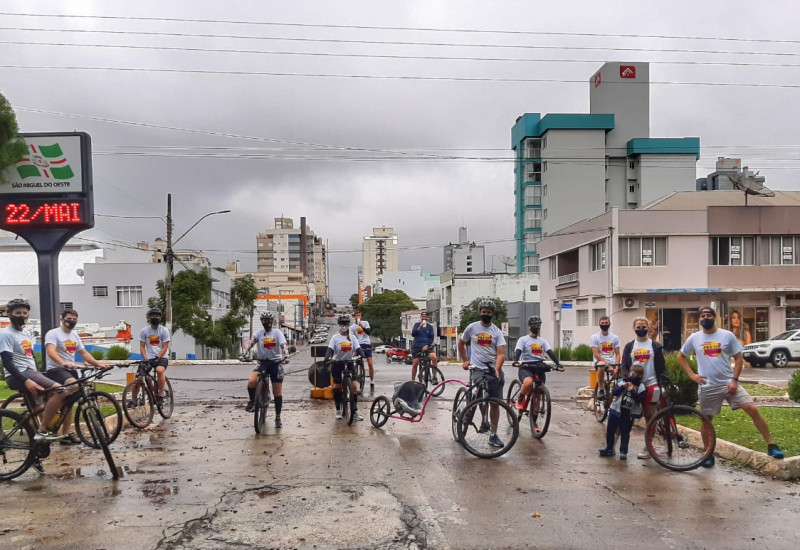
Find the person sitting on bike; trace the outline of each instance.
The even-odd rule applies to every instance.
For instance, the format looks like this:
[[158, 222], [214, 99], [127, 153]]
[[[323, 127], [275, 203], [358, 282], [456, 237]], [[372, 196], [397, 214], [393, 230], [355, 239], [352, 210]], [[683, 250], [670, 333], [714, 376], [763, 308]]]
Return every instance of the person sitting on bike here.
[[[76, 354], [80, 356], [86, 364], [100, 368], [111, 368], [110, 364], [98, 362], [85, 348], [78, 334], [73, 331], [77, 323], [78, 317], [77, 311], [73, 309], [64, 309], [61, 314], [61, 325], [47, 332], [44, 339], [46, 367], [45, 376], [58, 383], [67, 386], [76, 382], [75, 363]], [[76, 445], [81, 444], [81, 440], [69, 430], [73, 427], [72, 421], [63, 421], [62, 426], [62, 436], [61, 445]], [[72, 391], [76, 390], [75, 386], [69, 386]]]
[[[412, 350], [413, 359], [412, 364], [412, 375], [411, 380], [415, 380], [419, 361], [419, 357], [421, 354], [429, 351], [434, 343], [435, 336], [433, 328], [428, 321], [428, 315], [426, 311], [420, 312], [420, 321], [414, 324], [411, 334], [414, 340]], [[433, 368], [437, 367], [438, 361], [436, 354], [431, 351], [429, 355]], [[435, 378], [431, 381], [433, 385], [438, 384], [438, 380]]]
[[[459, 353], [463, 362], [462, 368], [466, 370], [472, 363], [477, 369], [471, 373], [471, 381], [476, 384], [485, 376], [490, 376], [489, 397], [502, 399], [504, 380], [502, 366], [505, 360], [505, 354], [506, 342], [502, 333], [498, 327], [491, 322], [495, 312], [495, 303], [491, 300], [485, 299], [480, 301], [478, 305], [480, 320], [469, 324], [465, 329], [458, 342]], [[500, 414], [499, 407], [495, 404], [490, 404], [490, 415], [491, 429], [489, 439], [490, 445], [504, 448], [505, 444], [496, 433]], [[467, 343], [469, 343], [471, 356], [467, 352]]]
[[[36, 409], [41, 409], [42, 399], [39, 393], [51, 388], [61, 387], [61, 385], [38, 371], [34, 357], [34, 340], [29, 332], [24, 327], [29, 317], [30, 305], [26, 299], [19, 298], [8, 301], [6, 312], [11, 324], [0, 332], [0, 354], [5, 372], [5, 380], [10, 389], [26, 393], [31, 399]], [[36, 441], [52, 441], [60, 439], [59, 435], [51, 433], [48, 428], [63, 404], [66, 392], [52, 392], [49, 397], [45, 406], [40, 429], [35, 436]]]
[[374, 394], [374, 371], [370, 334], [371, 330], [369, 322], [362, 320], [362, 313], [358, 310], [354, 310], [354, 322], [349, 328], [350, 335], [354, 337], [358, 342], [362, 352], [362, 356], [365, 360], [367, 364], [370, 381], [370, 392]]
[[544, 367], [545, 355], [549, 356], [557, 368], [561, 368], [560, 362], [546, 339], [539, 336], [542, 320], [539, 316], [532, 316], [527, 319], [530, 332], [518, 340], [515, 349], [515, 358], [512, 364], [515, 367], [520, 367], [518, 377], [522, 385], [516, 405], [517, 409], [524, 410], [527, 405], [527, 400], [533, 390], [534, 378], [538, 377], [544, 383], [547, 377], [543, 369], [537, 368], [536, 363]]
[[[342, 419], [342, 389], [343, 373], [348, 362], [352, 362], [356, 355], [361, 356], [362, 351], [358, 341], [350, 329], [350, 320], [346, 314], [338, 318], [339, 331], [331, 337], [324, 359], [325, 363], [332, 363], [331, 373], [334, 383], [334, 399], [336, 410], [335, 419]], [[360, 421], [364, 418], [356, 411], [357, 403], [353, 403], [354, 419]], [[357, 383], [354, 380], [355, 391], [358, 392]]]
[[642, 379], [645, 371], [643, 366], [635, 363], [630, 369], [628, 376], [619, 382], [613, 390], [614, 399], [609, 409], [606, 438], [606, 446], [598, 451], [601, 457], [609, 457], [615, 454], [614, 448], [617, 431], [620, 435], [620, 460], [627, 460], [627, 456], [630, 434], [634, 420], [642, 416], [642, 403], [646, 397], [647, 391]]
[[[599, 321], [600, 331], [592, 335], [590, 342], [590, 346], [592, 350], [595, 369], [597, 369], [598, 397], [605, 397], [605, 392], [604, 383], [607, 365], [612, 364], [619, 365], [621, 356], [620, 351], [620, 340], [618, 336], [610, 332], [611, 323], [609, 316], [602, 316]], [[618, 372], [617, 367], [611, 372], [615, 377]]]
[[140, 345], [140, 352], [143, 358], [150, 361], [156, 365], [157, 383], [157, 399], [159, 404], [163, 404], [165, 394], [164, 389], [166, 382], [165, 372], [168, 365], [168, 359], [167, 355], [170, 347], [170, 333], [168, 329], [161, 325], [162, 314], [160, 310], [156, 308], [152, 308], [147, 313], [149, 324], [140, 331], [139, 339]]
[[253, 346], [257, 346], [256, 356], [259, 364], [250, 375], [247, 386], [249, 401], [244, 411], [253, 413], [255, 393], [259, 372], [263, 372], [269, 374], [273, 392], [275, 408], [275, 428], [282, 428], [281, 414], [282, 408], [282, 383], [284, 376], [284, 371], [282, 363], [288, 356], [287, 342], [283, 333], [279, 329], [273, 328], [274, 316], [270, 311], [261, 314], [260, 318], [263, 328], [257, 331], [253, 336], [253, 341], [245, 354], [246, 355]]

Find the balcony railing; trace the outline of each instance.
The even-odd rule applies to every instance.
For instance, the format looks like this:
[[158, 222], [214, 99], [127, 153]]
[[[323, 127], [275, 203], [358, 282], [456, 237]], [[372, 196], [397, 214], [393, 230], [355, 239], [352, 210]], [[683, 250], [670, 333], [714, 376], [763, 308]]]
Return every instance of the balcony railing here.
[[572, 273], [558, 277], [558, 285], [570, 283], [578, 281], [578, 273]]

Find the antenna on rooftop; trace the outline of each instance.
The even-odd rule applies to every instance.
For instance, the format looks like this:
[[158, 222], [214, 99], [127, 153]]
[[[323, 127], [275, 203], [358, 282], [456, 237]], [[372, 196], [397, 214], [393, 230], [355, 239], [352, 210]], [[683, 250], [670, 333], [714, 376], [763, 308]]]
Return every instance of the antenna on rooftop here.
[[506, 267], [505, 273], [509, 272], [508, 271], [508, 267], [515, 266], [516, 264], [516, 259], [512, 257], [505, 255], [501, 255], [500, 258], [501, 263], [503, 263]]
[[759, 172], [753, 174], [748, 171], [747, 167], [744, 167], [742, 172], [726, 174], [733, 186], [745, 193], [745, 206], [747, 206], [747, 197], [750, 195], [765, 197], [774, 197], [776, 193], [755, 179]]

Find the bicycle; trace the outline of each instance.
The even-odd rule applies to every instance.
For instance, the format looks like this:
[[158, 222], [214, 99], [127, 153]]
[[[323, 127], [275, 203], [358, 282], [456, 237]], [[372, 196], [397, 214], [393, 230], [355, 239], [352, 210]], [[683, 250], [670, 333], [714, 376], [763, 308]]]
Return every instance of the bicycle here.
[[[596, 420], [600, 423], [604, 422], [607, 417], [609, 409], [613, 400], [613, 390], [620, 376], [612, 375], [611, 368], [619, 368], [620, 364], [616, 363], [606, 364], [605, 375], [602, 381], [598, 379], [593, 390], [593, 408]], [[601, 391], [605, 391], [603, 395], [599, 395]]]
[[165, 383], [164, 387], [165, 393], [163, 400], [157, 399], [157, 387], [156, 360], [144, 360], [120, 365], [120, 368], [137, 367], [136, 378], [125, 386], [122, 396], [122, 406], [126, 417], [133, 426], [139, 429], [144, 429], [152, 422], [156, 409], [164, 419], [170, 418], [174, 408], [174, 392], [169, 378], [165, 376]]
[[[32, 466], [40, 473], [45, 473], [41, 461], [50, 455], [50, 440], [37, 441], [34, 436], [39, 427], [38, 409], [26, 392], [23, 398], [26, 406], [22, 414], [9, 409], [0, 409], [0, 481], [11, 480], [23, 474]], [[57, 421], [55, 429], [59, 428], [72, 404], [78, 403], [75, 419], [76, 431], [82, 419], [89, 434], [84, 441], [92, 447], [101, 449], [113, 479], [119, 479], [119, 474], [109, 447], [109, 442], [116, 438], [121, 428], [121, 422], [117, 422], [115, 428], [110, 432], [98, 403], [92, 396], [92, 392], [87, 393], [86, 388], [92, 378], [101, 378], [103, 371], [82, 378], [75, 382], [47, 390], [43, 393], [60, 392], [71, 385], [78, 385], [78, 398], [69, 395], [61, 409], [62, 416]]]
[[366, 376], [363, 357], [358, 357], [355, 361], [355, 366], [354, 379], [358, 384], [358, 395], [362, 395], [364, 388], [366, 380]]
[[260, 360], [257, 381], [254, 396], [254, 426], [256, 434], [261, 434], [265, 423], [266, 415], [270, 401], [270, 375], [267, 371], [267, 368], [276, 365], [284, 364], [288, 363], [288, 359], [281, 359], [276, 361]]
[[525, 414], [529, 415], [530, 428], [534, 438], [540, 439], [544, 437], [548, 430], [552, 411], [552, 403], [549, 390], [545, 384], [544, 373], [554, 370], [563, 372], [563, 367], [554, 367], [544, 362], [528, 362], [520, 363], [516, 362], [512, 365], [533, 370], [533, 379], [534, 385], [532, 393], [525, 397], [523, 409], [516, 408], [516, 406], [522, 385], [519, 379], [515, 379], [510, 385], [507, 392], [507, 402], [515, 411], [515, 415], [520, 422]]
[[[675, 471], [689, 471], [697, 468], [714, 454], [716, 442], [716, 434], [711, 420], [699, 410], [691, 406], [674, 404], [673, 396], [679, 390], [673, 385], [661, 390], [660, 407], [648, 422], [645, 429], [645, 443], [649, 453], [656, 462], [668, 469]], [[684, 425], [687, 421], [691, 424], [699, 422], [699, 437]]]
[[[515, 444], [519, 434], [519, 421], [514, 409], [501, 398], [489, 397], [489, 386], [495, 375], [487, 370], [480, 369], [474, 365], [469, 365], [470, 383], [466, 388], [459, 388], [454, 399], [452, 413], [452, 424], [453, 436], [469, 453], [481, 458], [496, 458], [508, 452]], [[494, 407], [505, 410], [505, 416], [500, 410], [496, 411], [497, 417], [497, 425], [494, 435], [498, 438], [505, 438], [502, 447], [491, 441], [491, 415]], [[476, 382], [472, 380], [472, 374], [476, 370], [482, 374]], [[500, 425], [502, 417], [508, 419], [508, 425]]]
[[[342, 416], [346, 421], [347, 425], [352, 425], [355, 417], [358, 393], [354, 390], [353, 383], [355, 375], [354, 367], [356, 363], [352, 360], [347, 360], [342, 374], [341, 403], [341, 408]], [[330, 367], [332, 362], [330, 359], [324, 362]]]
[[[434, 352], [432, 347], [427, 350], [413, 354], [413, 358], [419, 359], [417, 375], [417, 379], [426, 386], [426, 392], [432, 392], [432, 396], [439, 397], [444, 391], [444, 386], [439, 385], [439, 381], [444, 380], [444, 376], [442, 372], [438, 367], [434, 367], [430, 358], [430, 354]], [[427, 389], [430, 386], [431, 390]]]
[[[88, 429], [85, 417], [85, 409], [90, 406], [95, 407], [103, 413], [110, 413], [103, 415], [106, 426], [106, 444], [112, 444], [121, 432], [123, 415], [121, 406], [114, 396], [106, 392], [96, 390], [93, 382], [104, 377], [111, 369], [99, 369], [92, 367], [76, 367], [76, 382], [63, 386], [67, 387], [77, 385], [77, 391], [67, 396], [59, 412], [57, 423], [53, 426], [53, 431], [58, 432], [69, 418], [69, 410], [77, 404], [73, 418], [76, 434], [83, 444], [95, 448], [100, 448]], [[6, 409], [21, 414], [26, 409], [31, 410], [32, 403], [26, 403], [26, 396], [19, 392], [11, 395], [0, 405], [0, 409]], [[40, 428], [37, 415], [35, 430]], [[87, 372], [91, 373], [84, 376], [79, 375]]]
[[[377, 397], [373, 402], [370, 409], [370, 421], [375, 428], [382, 428], [390, 418], [415, 423], [420, 422], [424, 416], [427, 405], [433, 393], [423, 390], [417, 398], [417, 403], [426, 393], [427, 395], [419, 410], [409, 410], [406, 408], [400, 408], [384, 395]], [[442, 380], [437, 386], [444, 386], [448, 383], [456, 383], [466, 388], [466, 384], [460, 380], [454, 379]], [[404, 384], [418, 384], [413, 381], [408, 381]]]

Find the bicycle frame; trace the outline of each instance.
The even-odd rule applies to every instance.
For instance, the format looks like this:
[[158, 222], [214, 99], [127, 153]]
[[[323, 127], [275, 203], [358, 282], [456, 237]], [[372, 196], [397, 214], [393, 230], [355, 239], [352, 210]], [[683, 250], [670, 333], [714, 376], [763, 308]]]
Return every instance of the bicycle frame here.
[[[389, 418], [401, 420], [413, 423], [420, 422], [424, 416], [427, 404], [433, 394], [433, 390], [428, 393], [424, 401], [420, 414], [415, 417], [411, 418], [394, 414], [390, 414]], [[458, 379], [449, 379], [441, 382], [434, 387], [434, 390], [448, 383], [457, 383], [466, 388], [467, 384]]]

